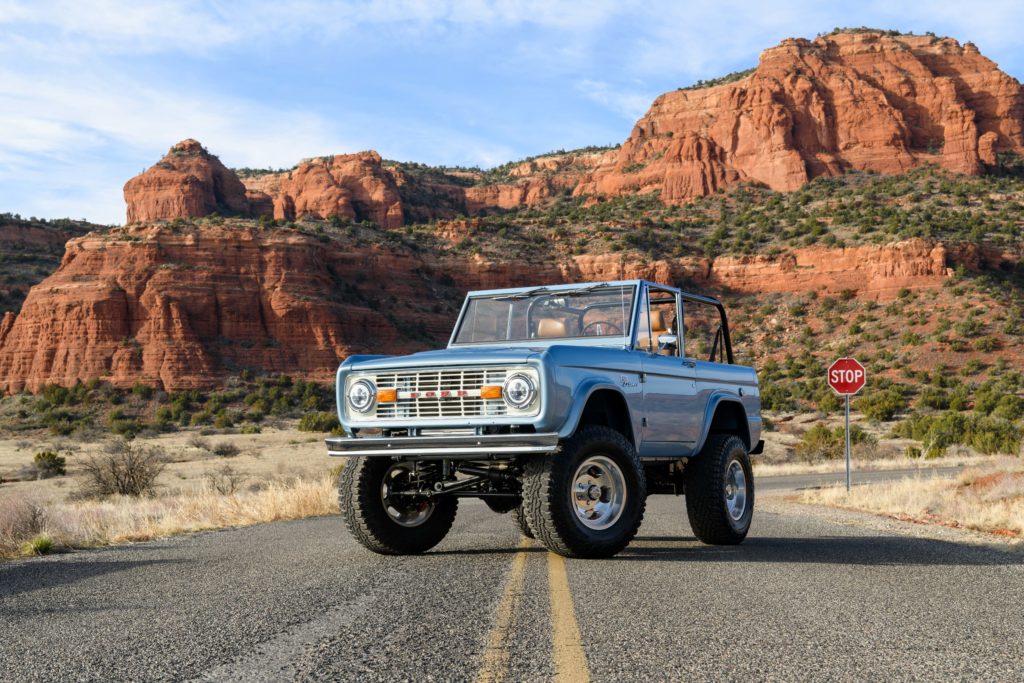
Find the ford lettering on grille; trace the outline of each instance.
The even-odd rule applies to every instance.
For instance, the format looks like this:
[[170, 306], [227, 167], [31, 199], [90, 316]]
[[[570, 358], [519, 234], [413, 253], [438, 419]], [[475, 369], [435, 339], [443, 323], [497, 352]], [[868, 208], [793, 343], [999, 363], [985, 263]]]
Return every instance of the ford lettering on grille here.
[[487, 399], [481, 398], [481, 387], [489, 385], [502, 385], [509, 372], [507, 368], [469, 368], [437, 371], [416, 371], [383, 373], [376, 376], [375, 382], [378, 389], [397, 389], [397, 402], [378, 404], [375, 418], [381, 420], [434, 419], [450, 417], [500, 417], [508, 414], [506, 402], [501, 398]]

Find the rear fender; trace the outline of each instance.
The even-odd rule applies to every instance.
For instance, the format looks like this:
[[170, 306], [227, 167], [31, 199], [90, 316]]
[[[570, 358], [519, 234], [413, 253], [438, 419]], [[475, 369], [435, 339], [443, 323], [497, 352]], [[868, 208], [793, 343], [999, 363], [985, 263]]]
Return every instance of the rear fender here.
[[[752, 449], [749, 421], [744, 405], [735, 395], [724, 391], [714, 393], [709, 400], [705, 412], [701, 437], [695, 452], [699, 453], [704, 446], [710, 434], [716, 432], [736, 433], [743, 440], [748, 452]], [[716, 416], [720, 422], [715, 424]], [[720, 415], [719, 410], [724, 411]]]

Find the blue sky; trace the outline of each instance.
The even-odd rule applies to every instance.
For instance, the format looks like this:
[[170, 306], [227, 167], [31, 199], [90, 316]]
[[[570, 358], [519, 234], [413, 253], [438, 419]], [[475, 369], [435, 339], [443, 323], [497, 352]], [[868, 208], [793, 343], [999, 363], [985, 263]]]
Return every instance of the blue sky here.
[[176, 141], [193, 136], [230, 166], [287, 167], [304, 157], [374, 148], [387, 158], [443, 164], [488, 166], [554, 149], [621, 142], [656, 95], [677, 87], [755, 65], [760, 51], [790, 36], [813, 37], [836, 26], [870, 26], [947, 35], [973, 43], [1012, 76], [1024, 78], [1023, 2], [1007, 0], [817, 2], [792, 0], [764, 2], [717, 1], [437, 2], [371, 2], [296, 0], [261, 2], [28, 2], [0, 0], [0, 209], [28, 216], [82, 218], [116, 224], [124, 221], [123, 182], [154, 163]]

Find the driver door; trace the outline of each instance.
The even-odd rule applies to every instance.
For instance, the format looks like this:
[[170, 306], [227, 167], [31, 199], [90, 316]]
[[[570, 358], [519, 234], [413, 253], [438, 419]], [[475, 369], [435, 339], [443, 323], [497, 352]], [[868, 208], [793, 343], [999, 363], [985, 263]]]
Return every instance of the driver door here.
[[[644, 422], [640, 455], [645, 457], [690, 455], [695, 449], [703, 423], [703, 411], [698, 399], [696, 362], [682, 356], [683, 340], [678, 334], [682, 319], [682, 307], [678, 293], [647, 286], [642, 298], [635, 351], [642, 354], [641, 364], [643, 372], [643, 414]], [[672, 336], [676, 337], [674, 344], [667, 343]]]

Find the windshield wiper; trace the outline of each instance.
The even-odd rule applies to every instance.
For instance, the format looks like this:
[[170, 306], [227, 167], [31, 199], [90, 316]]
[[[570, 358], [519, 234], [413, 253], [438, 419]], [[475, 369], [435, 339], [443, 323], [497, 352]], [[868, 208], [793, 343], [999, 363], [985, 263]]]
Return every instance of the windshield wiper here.
[[606, 283], [597, 283], [580, 288], [570, 290], [563, 292], [559, 293], [566, 296], [580, 296], [608, 286]]
[[548, 287], [538, 287], [524, 292], [497, 297], [495, 297], [495, 300], [500, 301], [505, 301], [522, 299], [531, 297], [538, 294], [544, 293], [549, 291]]

